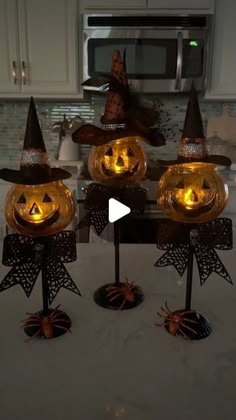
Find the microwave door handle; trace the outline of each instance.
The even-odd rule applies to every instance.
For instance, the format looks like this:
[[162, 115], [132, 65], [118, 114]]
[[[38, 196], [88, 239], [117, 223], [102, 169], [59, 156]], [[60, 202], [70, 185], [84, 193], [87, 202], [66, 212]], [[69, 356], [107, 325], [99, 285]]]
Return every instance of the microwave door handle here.
[[181, 86], [182, 71], [183, 57], [183, 36], [182, 32], [178, 32], [177, 35], [177, 59], [176, 76], [175, 89], [178, 90], [180, 90]]

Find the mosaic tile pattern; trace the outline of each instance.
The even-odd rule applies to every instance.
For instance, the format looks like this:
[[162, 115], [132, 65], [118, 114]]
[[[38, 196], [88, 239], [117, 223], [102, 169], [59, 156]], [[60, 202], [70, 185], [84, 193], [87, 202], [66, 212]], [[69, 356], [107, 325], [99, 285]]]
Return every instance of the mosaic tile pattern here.
[[[51, 160], [55, 159], [58, 147], [58, 134], [52, 131], [52, 125], [57, 121], [63, 119], [64, 114], [69, 118], [79, 115], [84, 122], [91, 123], [99, 125], [101, 116], [104, 110], [105, 100], [105, 96], [93, 96], [87, 101], [78, 103], [76, 102], [54, 102], [36, 101], [37, 110], [49, 156]], [[173, 95], [165, 95], [156, 97], [145, 97], [143, 101], [150, 106], [154, 106], [158, 108], [160, 112], [160, 129], [166, 138], [166, 146], [155, 149], [144, 145], [147, 151], [150, 159], [155, 160], [159, 158], [164, 159], [176, 158], [177, 150], [183, 125], [188, 97], [184, 95], [179, 96]], [[14, 168], [18, 168], [23, 143], [28, 107], [28, 101], [14, 102], [8, 100], [0, 102], [0, 167], [6, 166]], [[204, 125], [206, 127], [208, 117], [212, 115], [221, 116], [223, 103], [205, 103], [200, 101], [201, 108]], [[236, 104], [231, 103], [228, 107], [229, 115], [236, 116]], [[85, 159], [88, 153], [89, 147], [81, 147], [81, 159]]]

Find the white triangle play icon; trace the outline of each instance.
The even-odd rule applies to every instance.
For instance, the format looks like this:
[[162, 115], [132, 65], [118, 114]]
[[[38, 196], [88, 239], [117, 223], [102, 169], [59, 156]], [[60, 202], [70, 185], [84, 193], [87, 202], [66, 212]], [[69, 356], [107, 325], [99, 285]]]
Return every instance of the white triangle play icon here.
[[109, 198], [109, 215], [108, 213], [110, 223], [113, 223], [121, 218], [125, 216], [131, 212], [131, 209], [127, 206], [123, 204], [115, 199], [111, 198], [110, 200]]

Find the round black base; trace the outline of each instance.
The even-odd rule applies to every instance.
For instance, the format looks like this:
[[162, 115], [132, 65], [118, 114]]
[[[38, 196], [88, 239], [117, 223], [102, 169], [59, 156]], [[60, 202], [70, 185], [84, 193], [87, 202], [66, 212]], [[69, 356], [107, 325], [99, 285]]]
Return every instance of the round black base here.
[[[212, 333], [212, 328], [209, 322], [205, 317], [193, 310], [191, 313], [187, 313], [183, 315], [184, 320], [182, 321], [183, 323], [178, 330], [174, 333], [170, 331], [170, 323], [166, 323], [165, 327], [168, 332], [173, 335], [182, 337], [183, 338], [191, 340], [199, 340], [207, 337]], [[177, 315], [186, 312], [186, 308], [172, 312]], [[195, 330], [193, 331], [190, 330]]]
[[133, 299], [131, 300], [125, 299], [124, 293], [114, 298], [118, 291], [109, 296], [107, 295], [112, 291], [107, 288], [113, 287], [124, 287], [127, 285], [124, 283], [119, 283], [118, 286], [114, 283], [110, 283], [100, 287], [100, 288], [95, 291], [94, 296], [95, 301], [98, 305], [108, 309], [117, 310], [124, 310], [131, 309], [136, 307], [142, 303], [144, 299], [144, 295], [143, 294], [142, 289], [135, 285], [132, 289]]
[[[70, 332], [71, 325], [71, 321], [68, 315], [64, 312], [60, 310], [49, 309], [46, 316], [42, 310], [28, 317], [27, 322], [24, 322], [23, 328], [26, 334], [31, 338], [44, 338], [49, 339], [58, 337], [66, 333], [66, 332]], [[55, 314], [54, 319], [52, 319], [50, 323], [46, 322], [43, 323], [43, 319], [50, 317], [53, 313]], [[39, 317], [38, 320], [33, 316]]]

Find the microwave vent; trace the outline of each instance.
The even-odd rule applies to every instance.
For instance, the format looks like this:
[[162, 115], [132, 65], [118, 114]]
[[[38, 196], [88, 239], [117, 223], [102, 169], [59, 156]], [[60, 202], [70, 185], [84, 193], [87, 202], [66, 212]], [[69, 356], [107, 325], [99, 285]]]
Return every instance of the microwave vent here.
[[91, 27], [149, 27], [162, 28], [166, 27], [181, 28], [203, 28], [203, 29], [207, 27], [207, 16], [129, 16], [88, 16], [88, 26]]

